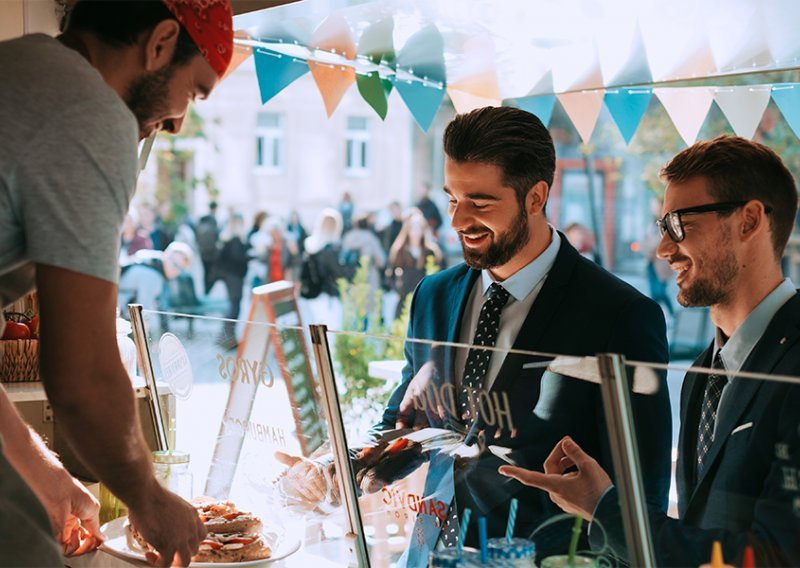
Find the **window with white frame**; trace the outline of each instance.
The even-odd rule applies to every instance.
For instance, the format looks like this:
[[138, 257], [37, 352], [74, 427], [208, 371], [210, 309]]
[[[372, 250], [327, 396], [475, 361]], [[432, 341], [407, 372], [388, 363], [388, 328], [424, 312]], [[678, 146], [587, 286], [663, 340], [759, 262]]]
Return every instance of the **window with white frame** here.
[[283, 133], [282, 118], [279, 113], [269, 112], [260, 112], [257, 117], [256, 136], [256, 170], [265, 173], [281, 173], [283, 166]]
[[370, 134], [368, 128], [368, 121], [366, 117], [360, 117], [352, 116], [347, 118], [346, 143], [345, 166], [345, 173], [352, 175], [367, 175], [369, 172], [369, 148]]

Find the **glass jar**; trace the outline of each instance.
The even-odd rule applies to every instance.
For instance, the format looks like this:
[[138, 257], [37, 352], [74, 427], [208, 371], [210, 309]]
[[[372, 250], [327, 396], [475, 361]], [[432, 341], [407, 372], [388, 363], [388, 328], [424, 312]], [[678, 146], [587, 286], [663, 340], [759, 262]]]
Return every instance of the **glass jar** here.
[[120, 355], [123, 364], [130, 378], [136, 377], [136, 362], [137, 356], [136, 347], [130, 336], [132, 331], [132, 327], [130, 323], [119, 316], [119, 310], [117, 310], [116, 328], [117, 342]]
[[154, 451], [152, 454], [156, 477], [163, 486], [187, 500], [193, 499], [193, 479], [192, 474], [189, 469], [190, 461], [190, 455], [188, 452], [176, 451]]

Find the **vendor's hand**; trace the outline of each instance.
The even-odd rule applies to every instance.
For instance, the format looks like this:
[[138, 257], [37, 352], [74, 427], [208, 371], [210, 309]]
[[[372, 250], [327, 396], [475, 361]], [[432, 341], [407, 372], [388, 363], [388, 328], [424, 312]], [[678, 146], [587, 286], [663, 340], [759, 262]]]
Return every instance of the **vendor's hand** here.
[[[395, 427], [402, 428], [420, 429], [430, 426], [427, 415], [428, 411], [434, 413], [441, 419], [446, 415], [444, 409], [438, 402], [439, 398], [427, 396], [426, 390], [436, 388], [433, 379], [437, 370], [433, 361], [427, 361], [409, 383], [399, 407]], [[434, 409], [429, 407], [435, 399], [438, 406]]]
[[148, 552], [146, 558], [151, 565], [164, 567], [173, 565], [186, 566], [191, 562], [191, 557], [197, 553], [200, 543], [207, 532], [195, 507], [173, 493], [165, 489], [153, 479], [154, 487], [141, 503], [129, 504], [129, 520], [148, 543], [156, 549], [157, 553]]
[[338, 487], [336, 483], [335, 466], [332, 462], [328, 464], [302, 457], [288, 454], [277, 450], [274, 455], [278, 461], [289, 467], [278, 481], [280, 488], [288, 498], [306, 507], [313, 508], [319, 504], [328, 501], [334, 504], [338, 502]]
[[[502, 466], [498, 469], [501, 474], [515, 479], [526, 485], [547, 491], [552, 501], [567, 513], [580, 516], [587, 520], [591, 520], [594, 511], [601, 497], [612, 484], [610, 478], [597, 461], [583, 451], [568, 435], [558, 443], [544, 463], [544, 473], [529, 470], [512, 466]], [[566, 471], [574, 467], [578, 471]]]
[[64, 556], [77, 556], [94, 550], [105, 540], [100, 530], [99, 515], [100, 505], [96, 498], [77, 480], [62, 469], [63, 473], [39, 493], [52, 522], [56, 538], [61, 545]]

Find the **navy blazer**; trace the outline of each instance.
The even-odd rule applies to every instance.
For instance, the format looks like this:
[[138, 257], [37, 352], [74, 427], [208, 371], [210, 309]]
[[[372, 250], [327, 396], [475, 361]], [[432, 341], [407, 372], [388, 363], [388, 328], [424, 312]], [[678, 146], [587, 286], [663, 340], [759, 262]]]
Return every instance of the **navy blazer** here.
[[[688, 372], [684, 381], [681, 396], [681, 424], [676, 475], [680, 522], [655, 512], [651, 516], [651, 528], [659, 565], [682, 566], [708, 563], [713, 540], [721, 540], [726, 563], [740, 563], [744, 548], [748, 543], [755, 548], [757, 566], [787, 565], [800, 567], [800, 394], [800, 385], [783, 382], [733, 378], [726, 392], [726, 406], [718, 416], [715, 437], [699, 476], [695, 472], [697, 433], [706, 375]], [[796, 294], [774, 316], [763, 335], [743, 365], [742, 371], [795, 376], [800, 375], [800, 294]], [[604, 497], [596, 517], [605, 524], [617, 523], [613, 497], [608, 501]], [[698, 366], [711, 367], [713, 344], [695, 361]], [[625, 549], [621, 534], [616, 534], [614, 547]]]
[[[662, 308], [632, 287], [580, 255], [561, 234], [561, 246], [554, 263], [513, 344], [514, 349], [553, 354], [591, 356], [600, 353], [620, 353], [633, 360], [664, 363], [669, 359]], [[508, 353], [489, 394], [507, 395], [516, 431], [484, 424], [488, 443], [513, 448], [521, 465], [540, 470], [544, 461], [559, 440], [568, 433], [614, 475], [599, 386], [548, 372], [543, 367], [522, 369], [524, 363], [547, 359]], [[456, 475], [456, 498], [459, 509], [470, 507], [475, 515], [487, 516], [490, 537], [504, 535], [510, 498], [520, 499], [516, 534], [528, 536], [544, 518], [559, 512], [545, 493], [499, 475], [496, 470], [504, 462], [485, 451], [477, 461]], [[422, 279], [412, 299], [408, 338], [457, 342], [469, 294], [480, 272], [462, 264]], [[657, 509], [666, 510], [670, 476], [671, 412], [664, 376], [655, 395], [632, 395], [647, 501]], [[379, 427], [394, 428], [398, 409], [410, 380], [432, 356], [428, 345], [406, 342], [403, 381], [390, 398]], [[453, 352], [443, 358], [445, 379], [452, 382]], [[467, 542], [476, 541], [477, 529], [468, 534]]]

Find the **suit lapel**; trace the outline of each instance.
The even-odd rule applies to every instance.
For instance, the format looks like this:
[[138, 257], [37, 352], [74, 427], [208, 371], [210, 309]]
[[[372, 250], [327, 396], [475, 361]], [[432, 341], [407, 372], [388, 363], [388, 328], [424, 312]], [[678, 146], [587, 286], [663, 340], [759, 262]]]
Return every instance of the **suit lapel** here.
[[[800, 295], [796, 295], [780, 309], [768, 326], [764, 334], [748, 357], [742, 367], [742, 371], [762, 373], [772, 373], [790, 347], [800, 336], [796, 318], [790, 316], [800, 305]], [[729, 386], [725, 395], [727, 400], [736, 401], [733, 405], [726, 406], [725, 412], [719, 415], [714, 440], [705, 459], [703, 470], [698, 473], [699, 477], [694, 489], [696, 493], [712, 468], [732, 431], [750, 405], [751, 401], [763, 384], [763, 380], [739, 378], [734, 378]]]
[[[678, 500], [680, 516], [684, 517], [685, 509], [689, 501], [688, 497], [692, 494], [696, 486], [695, 471], [697, 436], [700, 412], [705, 383], [696, 372], [688, 372], [682, 384], [680, 414], [681, 418], [679, 436], [679, 449], [676, 480], [678, 493]], [[710, 367], [712, 358], [713, 343], [695, 360], [694, 365], [702, 367]]]
[[[445, 306], [445, 318], [449, 323], [446, 337], [446, 341], [453, 343], [460, 343], [460, 331], [470, 293], [475, 282], [480, 275], [480, 271], [468, 268], [463, 274], [458, 276], [452, 283], [452, 292], [449, 296], [449, 304]], [[449, 370], [451, 377], [455, 377], [455, 355], [456, 349], [452, 348], [447, 348], [445, 354], [444, 368]], [[457, 314], [457, 317], [447, 317], [448, 314]]]
[[[513, 349], [535, 351], [539, 346], [551, 320], [558, 311], [565, 296], [567, 287], [579, 256], [577, 252], [568, 242], [565, 236], [559, 232], [561, 243], [556, 259], [540, 291], [521, 327], [513, 344]], [[490, 390], [508, 390], [509, 383], [518, 373], [517, 365], [507, 356]]]

